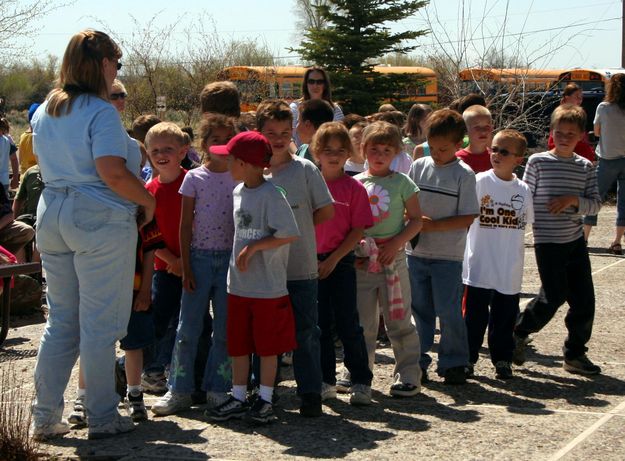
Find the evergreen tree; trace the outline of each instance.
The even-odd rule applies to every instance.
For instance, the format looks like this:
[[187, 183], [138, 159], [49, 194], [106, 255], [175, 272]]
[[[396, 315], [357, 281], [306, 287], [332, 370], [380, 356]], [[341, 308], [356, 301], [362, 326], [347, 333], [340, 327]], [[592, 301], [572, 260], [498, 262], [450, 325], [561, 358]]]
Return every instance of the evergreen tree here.
[[319, 2], [314, 6], [327, 25], [325, 28], [310, 28], [306, 31], [304, 40], [300, 44], [300, 48], [293, 50], [301, 54], [304, 60], [322, 66], [331, 73], [333, 88], [333, 98], [341, 102], [347, 112], [367, 114], [375, 111], [382, 100], [390, 95], [399, 93], [408, 83], [408, 79], [401, 74], [383, 75], [374, 71], [374, 67], [382, 56], [391, 53], [405, 54], [414, 50], [417, 45], [406, 45], [406, 41], [416, 39], [428, 32], [424, 30], [394, 33], [384, 24], [401, 20], [410, 16], [427, 4], [429, 0], [328, 0], [324, 2]]

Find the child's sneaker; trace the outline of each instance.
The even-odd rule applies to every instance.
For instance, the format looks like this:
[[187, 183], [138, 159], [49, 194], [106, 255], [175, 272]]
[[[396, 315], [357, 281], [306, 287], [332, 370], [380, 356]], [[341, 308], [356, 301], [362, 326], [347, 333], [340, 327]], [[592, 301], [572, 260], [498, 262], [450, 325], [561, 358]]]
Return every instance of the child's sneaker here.
[[96, 426], [90, 425], [89, 429], [88, 438], [90, 440], [96, 440], [108, 438], [120, 434], [129, 432], [135, 429], [135, 426], [130, 418], [116, 414], [114, 418], [111, 422]]
[[69, 425], [70, 424], [83, 427], [87, 425], [86, 411], [85, 410], [84, 402], [85, 396], [79, 396], [75, 399], [73, 409], [71, 413], [68, 418]]
[[321, 394], [321, 400], [324, 401], [331, 399], [336, 399], [337, 397], [337, 390], [335, 385], [332, 385], [324, 382], [322, 383]]
[[512, 358], [512, 362], [516, 365], [522, 365], [526, 362], [526, 357], [525, 352], [527, 344], [530, 342], [529, 337], [521, 337], [515, 333], [513, 334], [514, 346]]
[[163, 394], [167, 392], [167, 380], [164, 372], [144, 372], [142, 375], [141, 382], [142, 388], [147, 392], [158, 395]]
[[151, 411], [156, 415], [163, 416], [171, 415], [181, 411], [189, 409], [192, 405], [191, 394], [185, 394], [169, 391], [151, 407]]
[[390, 395], [396, 397], [410, 397], [416, 395], [420, 392], [420, 385], [416, 385], [411, 383], [404, 383], [399, 380], [399, 375], [397, 375], [394, 382], [390, 388]]
[[265, 424], [274, 421], [276, 418], [273, 412], [272, 404], [265, 401], [259, 396], [251, 407], [247, 412], [244, 419], [258, 423]]
[[571, 373], [586, 375], [595, 375], [600, 374], [601, 368], [593, 363], [586, 355], [587, 354], [583, 354], [577, 358], [571, 359], [564, 359], [563, 368], [567, 371]]
[[206, 416], [215, 421], [224, 421], [235, 418], [240, 419], [244, 417], [248, 410], [249, 406], [248, 402], [243, 402], [231, 396], [230, 396], [227, 401], [220, 405], [205, 412]]
[[64, 421], [59, 421], [61, 422], [56, 423], [37, 426], [33, 423], [30, 428], [30, 436], [36, 441], [45, 441], [56, 437], [61, 436], [70, 432], [70, 427], [68, 423]]
[[354, 406], [366, 406], [371, 404], [371, 387], [364, 384], [354, 384], [351, 389], [350, 404]]
[[206, 394], [206, 403], [208, 406], [208, 408], [214, 408], [225, 403], [229, 399], [229, 395], [225, 392], [221, 392], [207, 391]]
[[143, 396], [142, 392], [137, 395], [134, 395], [130, 393], [127, 394], [127, 408], [130, 416], [133, 422], [138, 422], [147, 421], [148, 417], [147, 411], [144, 403]]
[[346, 394], [351, 392], [350, 391], [352, 386], [351, 380], [343, 378], [342, 379], [338, 379], [336, 383], [336, 390], [338, 393], [342, 393]]
[[506, 361], [500, 361], [495, 364], [496, 378], [501, 379], [509, 379], [513, 378], [513, 374], [512, 370], [511, 363]]
[[467, 375], [466, 368], [465, 366], [460, 366], [456, 367], [452, 367], [445, 370], [444, 375], [444, 383], [448, 385], [461, 385], [466, 383], [466, 379]]

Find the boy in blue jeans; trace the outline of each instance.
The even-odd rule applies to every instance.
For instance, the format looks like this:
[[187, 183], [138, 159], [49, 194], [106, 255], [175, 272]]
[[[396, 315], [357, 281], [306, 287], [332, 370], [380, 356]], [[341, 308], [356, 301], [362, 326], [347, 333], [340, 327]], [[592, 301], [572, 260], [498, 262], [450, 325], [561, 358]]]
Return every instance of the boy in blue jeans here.
[[428, 122], [429, 128], [428, 140], [431, 156], [415, 160], [408, 174], [420, 189], [420, 200], [423, 217], [423, 227], [417, 241], [412, 240], [412, 249], [407, 249], [412, 299], [412, 308], [421, 344], [421, 354], [422, 382], [427, 382], [427, 369], [432, 360], [428, 353], [433, 345], [436, 316], [440, 319], [441, 334], [439, 348], [437, 373], [444, 378], [446, 384], [464, 384], [466, 380], [466, 368], [468, 364], [468, 346], [466, 329], [461, 310], [462, 294], [462, 265], [468, 228], [479, 213], [475, 176], [471, 168], [454, 155], [460, 147], [467, 129], [462, 116], [455, 111], [444, 109], [433, 113]]
[[272, 101], [261, 104], [257, 112], [257, 129], [270, 141], [273, 154], [271, 160], [270, 173], [266, 178], [283, 192], [293, 211], [301, 237], [290, 245], [287, 272], [287, 287], [294, 313], [298, 348], [294, 350], [293, 359], [294, 372], [298, 394], [301, 398], [300, 415], [308, 417], [313, 417], [322, 415], [321, 398], [322, 375], [320, 360], [320, 331], [318, 327], [317, 288], [318, 271], [315, 226], [330, 219], [334, 216], [333, 200], [326, 184], [318, 168], [311, 161], [291, 155], [288, 148], [291, 141], [292, 114], [288, 105], [283, 101]]

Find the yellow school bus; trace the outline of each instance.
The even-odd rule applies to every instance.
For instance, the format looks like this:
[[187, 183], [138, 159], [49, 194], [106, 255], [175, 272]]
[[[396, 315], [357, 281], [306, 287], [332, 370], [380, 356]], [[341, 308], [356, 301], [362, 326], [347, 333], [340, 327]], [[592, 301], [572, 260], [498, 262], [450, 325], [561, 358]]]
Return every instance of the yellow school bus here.
[[619, 68], [593, 69], [585, 68], [575, 68], [563, 72], [557, 77], [558, 85], [562, 88], [569, 83], [575, 83], [585, 91], [596, 91], [600, 92], [604, 91], [606, 84], [614, 74], [621, 73], [625, 73], [625, 68]]
[[492, 68], [467, 68], [459, 72], [459, 77], [463, 86], [463, 93], [468, 93], [477, 91], [487, 94], [495, 93], [499, 91], [508, 92], [514, 87], [524, 92], [537, 91], [547, 91], [554, 85], [563, 69], [545, 69], [511, 68], [500, 69]]
[[[259, 102], [267, 98], [279, 98], [291, 102], [301, 97], [302, 78], [307, 68], [302, 66], [231, 66], [223, 69], [218, 75], [218, 79], [231, 81], [237, 85], [241, 96], [241, 111], [255, 110]], [[421, 67], [403, 67], [377, 66], [373, 69], [382, 74], [409, 74], [415, 76], [415, 85], [408, 85], [402, 94], [390, 95], [386, 100], [390, 102], [395, 101], [407, 101], [429, 103], [434, 103], [438, 101], [438, 91], [436, 74], [432, 69]]]

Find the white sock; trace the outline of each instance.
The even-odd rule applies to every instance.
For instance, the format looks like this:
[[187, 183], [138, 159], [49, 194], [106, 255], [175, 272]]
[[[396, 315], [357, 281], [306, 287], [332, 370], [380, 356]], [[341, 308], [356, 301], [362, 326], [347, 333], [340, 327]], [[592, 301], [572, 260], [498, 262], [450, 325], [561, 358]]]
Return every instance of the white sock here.
[[82, 397], [84, 398], [86, 394], [86, 389], [77, 388], [77, 397]]
[[128, 394], [135, 396], [137, 396], [142, 393], [142, 387], [139, 383], [139, 385], [127, 385], [127, 390]]
[[232, 390], [232, 396], [236, 399], [242, 402], [246, 402], [247, 386], [245, 385], [233, 385]]
[[260, 389], [259, 390], [261, 399], [265, 401], [265, 402], [272, 403], [273, 392], [274, 388], [262, 385], [260, 385]]

